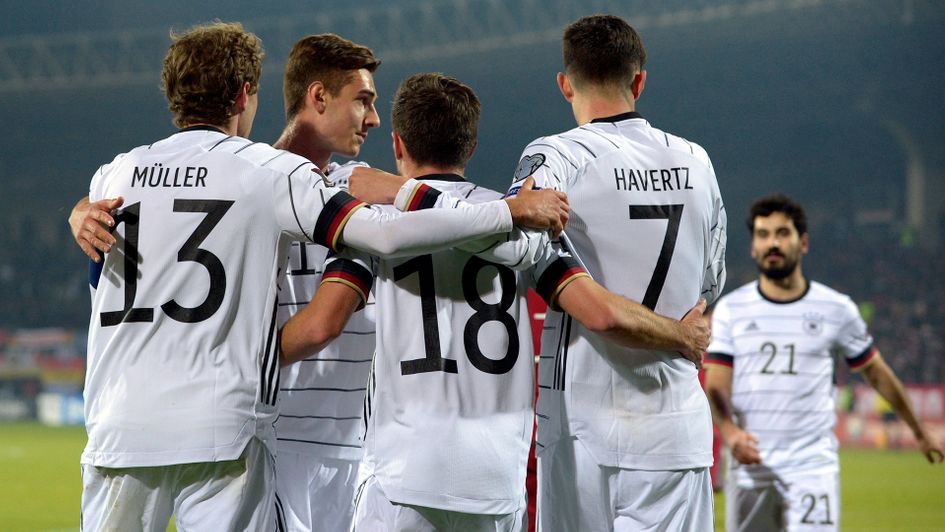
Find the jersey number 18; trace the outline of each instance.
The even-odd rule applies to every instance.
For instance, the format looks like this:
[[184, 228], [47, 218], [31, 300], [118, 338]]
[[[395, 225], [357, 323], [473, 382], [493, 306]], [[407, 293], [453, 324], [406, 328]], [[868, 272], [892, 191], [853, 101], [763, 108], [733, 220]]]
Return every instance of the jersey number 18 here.
[[[464, 345], [467, 357], [474, 367], [486, 373], [495, 374], [505, 374], [513, 368], [518, 356], [519, 344], [515, 319], [507, 312], [516, 298], [516, 277], [510, 268], [490, 263], [473, 255], [464, 267], [461, 279], [465, 301], [476, 311], [467, 321], [464, 330]], [[448, 373], [458, 373], [456, 360], [442, 357], [436, 308], [436, 295], [433, 271], [433, 260], [431, 255], [422, 255], [394, 267], [394, 280], [398, 281], [416, 272], [419, 280], [425, 352], [425, 357], [401, 361], [401, 375], [440, 371]], [[508, 335], [508, 347], [504, 357], [497, 360], [484, 356], [478, 344], [479, 331], [484, 324], [491, 321], [498, 321], [504, 326]], [[502, 293], [499, 303], [491, 304], [483, 301], [478, 291], [476, 280], [479, 272], [488, 266], [498, 270]]]

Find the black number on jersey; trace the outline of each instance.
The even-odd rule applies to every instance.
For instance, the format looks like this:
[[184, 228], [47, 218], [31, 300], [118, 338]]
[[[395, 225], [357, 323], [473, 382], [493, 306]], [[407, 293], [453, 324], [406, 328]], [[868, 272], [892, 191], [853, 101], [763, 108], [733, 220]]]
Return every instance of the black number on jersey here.
[[629, 205], [629, 216], [630, 220], [645, 219], [664, 219], [668, 221], [667, 228], [654, 271], [644, 296], [642, 304], [650, 309], [654, 310], [666, 279], [672, 258], [684, 207], [683, 203], [670, 205]]
[[439, 371], [450, 373], [458, 373], [456, 360], [442, 357], [439, 339], [439, 332], [436, 311], [436, 297], [433, 273], [432, 255], [422, 255], [409, 260], [393, 268], [395, 282], [415, 272], [417, 272], [420, 290], [422, 316], [424, 328], [423, 332], [426, 357], [422, 358], [401, 361], [401, 375], [410, 375], [420, 373]]
[[[207, 297], [201, 304], [191, 308], [181, 306], [173, 299], [160, 306], [171, 319], [185, 323], [196, 323], [210, 318], [221, 306], [226, 288], [226, 277], [223, 265], [218, 257], [199, 246], [224, 216], [234, 202], [223, 200], [198, 200], [174, 199], [173, 212], [202, 212], [207, 214], [177, 253], [177, 262], [197, 262], [207, 269], [210, 281]], [[124, 263], [125, 302], [122, 310], [104, 312], [100, 314], [101, 327], [113, 326], [123, 322], [152, 322], [154, 308], [133, 308], [138, 277], [138, 241], [140, 217], [140, 202], [127, 207], [115, 217], [116, 227], [122, 223], [126, 225], [123, 249]]]
[[[778, 352], [777, 346], [771, 342], [766, 342], [761, 345], [760, 351], [769, 355], [767, 360], [761, 371], [762, 374], [775, 374], [776, 372], [770, 367], [775, 358]], [[797, 375], [794, 365], [795, 357], [795, 344], [784, 344], [782, 348], [788, 352], [788, 359], [787, 368], [777, 373], [788, 375]]]
[[[514, 272], [508, 268], [494, 264], [473, 256], [464, 267], [461, 279], [465, 301], [476, 311], [469, 319], [464, 328], [464, 345], [467, 357], [474, 366], [481, 371], [492, 374], [505, 374], [514, 367], [518, 357], [519, 343], [515, 320], [507, 311], [512, 305], [516, 296], [516, 280]], [[431, 254], [413, 258], [393, 268], [395, 282], [416, 272], [419, 281], [425, 352], [424, 358], [401, 361], [401, 375], [439, 371], [450, 373], [458, 373], [456, 360], [442, 357], [439, 341], [439, 331], [436, 312], [436, 294], [433, 273], [433, 260]], [[504, 358], [494, 360], [484, 355], [478, 344], [479, 331], [484, 324], [491, 321], [498, 321], [505, 327], [510, 341]], [[490, 304], [483, 301], [477, 287], [477, 276], [486, 266], [498, 269], [502, 294], [498, 303]]]
[[122, 212], [114, 216], [115, 228], [120, 224], [125, 224], [125, 232], [123, 249], [124, 277], [124, 305], [122, 310], [102, 312], [100, 316], [101, 327], [113, 326], [123, 322], [153, 322], [153, 308], [134, 308], [138, 275], [138, 264], [139, 260], [138, 245], [138, 227], [140, 216], [140, 202], [125, 207]]
[[[494, 374], [503, 374], [509, 372], [514, 366], [518, 356], [519, 344], [515, 319], [507, 311], [511, 308], [516, 296], [516, 280], [514, 272], [508, 268], [484, 260], [473, 255], [467, 263], [462, 273], [462, 286], [465, 299], [476, 312], [467, 322], [464, 331], [464, 346], [470, 362], [478, 369], [484, 372]], [[485, 356], [480, 349], [478, 342], [479, 331], [484, 324], [491, 321], [498, 321], [505, 327], [509, 340], [506, 354], [502, 359], [494, 360]], [[499, 274], [501, 293], [500, 301], [494, 305], [484, 302], [478, 292], [477, 277], [481, 270], [489, 267], [495, 268]]]
[[[810, 524], [833, 525], [834, 523], [831, 518], [830, 511], [829, 497], [826, 493], [818, 497], [812, 494], [808, 493], [803, 495], [802, 500], [802, 505], [807, 505], [807, 510], [801, 520], [801, 524]], [[822, 500], [824, 504], [825, 518], [818, 523], [811, 519], [811, 515], [814, 511], [818, 499]]]
[[288, 275], [296, 276], [305, 275], [313, 275], [317, 273], [317, 271], [309, 266], [307, 254], [307, 250], [310, 245], [314, 246], [314, 244], [309, 244], [305, 242], [296, 242], [292, 244], [299, 247], [299, 268], [289, 270]]

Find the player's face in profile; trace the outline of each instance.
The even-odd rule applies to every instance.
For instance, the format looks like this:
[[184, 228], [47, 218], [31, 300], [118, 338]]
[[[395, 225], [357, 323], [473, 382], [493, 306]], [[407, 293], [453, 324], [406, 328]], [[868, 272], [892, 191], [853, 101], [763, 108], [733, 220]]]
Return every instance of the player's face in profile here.
[[329, 95], [325, 115], [325, 127], [331, 151], [349, 157], [356, 156], [367, 137], [369, 129], [380, 126], [380, 119], [374, 105], [376, 97], [373, 75], [367, 69], [359, 69], [347, 84], [343, 86], [337, 95]]
[[755, 218], [753, 223], [751, 256], [755, 261], [760, 272], [768, 278], [777, 280], [788, 277], [797, 267], [800, 261], [801, 255], [807, 251], [807, 236], [799, 234], [791, 218], [782, 212], [774, 212], [766, 217], [759, 216]]

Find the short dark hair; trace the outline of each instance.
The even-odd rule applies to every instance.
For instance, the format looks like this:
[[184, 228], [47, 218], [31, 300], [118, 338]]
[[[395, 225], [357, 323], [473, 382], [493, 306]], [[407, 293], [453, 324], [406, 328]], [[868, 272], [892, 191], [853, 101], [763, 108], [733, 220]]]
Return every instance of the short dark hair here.
[[628, 87], [637, 73], [641, 72], [646, 61], [646, 52], [641, 38], [634, 28], [621, 18], [610, 15], [594, 15], [579, 19], [566, 28], [563, 37], [563, 56], [564, 68], [572, 83], [580, 87], [584, 82], [599, 85], [613, 85]]
[[301, 110], [309, 86], [316, 81], [321, 81], [331, 95], [336, 95], [353, 76], [356, 70], [365, 69], [373, 73], [382, 62], [374, 56], [371, 49], [334, 34], [324, 33], [305, 37], [296, 42], [289, 55], [285, 69], [284, 82], [284, 103], [287, 120], [292, 118]]
[[217, 21], [209, 24], [195, 26], [183, 34], [171, 34], [172, 42], [164, 59], [162, 75], [162, 87], [173, 115], [175, 126], [182, 127], [197, 123], [224, 125], [232, 115], [232, 107], [246, 82], [250, 82], [250, 94], [254, 94], [258, 89], [261, 72], [261, 64], [264, 54], [260, 40], [252, 33], [245, 31], [239, 23], [225, 23]]
[[465, 166], [475, 149], [480, 111], [480, 102], [472, 89], [454, 78], [437, 73], [422, 73], [410, 76], [401, 83], [396, 92], [392, 106], [391, 119], [392, 128], [403, 141], [411, 157], [419, 164], [433, 164], [439, 166]]
[[754, 221], [756, 217], [766, 217], [775, 212], [781, 212], [788, 216], [792, 221], [799, 234], [803, 235], [807, 233], [807, 221], [805, 212], [801, 205], [782, 193], [774, 193], [758, 199], [752, 204], [747, 222], [747, 226], [750, 232], [753, 233], [754, 227]]

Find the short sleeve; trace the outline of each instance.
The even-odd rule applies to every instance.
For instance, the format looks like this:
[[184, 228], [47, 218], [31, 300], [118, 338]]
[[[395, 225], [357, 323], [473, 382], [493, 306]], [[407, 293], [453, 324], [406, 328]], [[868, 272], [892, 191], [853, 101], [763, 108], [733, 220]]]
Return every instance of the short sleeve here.
[[713, 198], [713, 217], [709, 233], [707, 263], [703, 278], [701, 297], [705, 298], [710, 304], [715, 301], [723, 290], [727, 275], [725, 261], [727, 238], [727, 217], [724, 205], [718, 192], [718, 188], [716, 183]]
[[363, 308], [367, 301], [374, 281], [376, 261], [370, 255], [352, 248], [347, 248], [338, 255], [331, 255], [326, 261], [324, 272], [320, 284], [331, 283], [341, 283], [356, 291], [361, 300], [359, 308]]
[[104, 177], [109, 171], [121, 163], [126, 154], [122, 153], [117, 155], [110, 163], [100, 166], [93, 175], [89, 187], [89, 200], [92, 202], [108, 199], [108, 194], [106, 188], [108, 184], [105, 180]]
[[536, 263], [531, 270], [533, 286], [538, 294], [552, 310], [560, 310], [557, 304], [557, 299], [563, 289], [571, 282], [579, 278], [590, 276], [578, 260], [558, 244], [546, 243], [536, 256]]
[[566, 156], [562, 148], [558, 147], [552, 139], [546, 137], [535, 140], [524, 149], [513, 178], [513, 183], [507, 195], [512, 196], [516, 195], [521, 187], [521, 183], [529, 176], [535, 177], [535, 188], [550, 188], [567, 193], [569, 183], [567, 178], [577, 167], [576, 163]]
[[873, 339], [867, 328], [866, 323], [862, 318], [856, 305], [850, 298], [846, 298], [842, 307], [842, 324], [837, 335], [835, 347], [843, 356], [850, 368], [856, 370], [866, 366], [876, 354], [873, 343]]
[[367, 205], [337, 187], [332, 186], [315, 171], [314, 165], [309, 163], [301, 165], [288, 174], [275, 177], [273, 194], [277, 222], [282, 230], [296, 240], [306, 240], [326, 247], [332, 250], [337, 250], [344, 227], [355, 211]]
[[732, 367], [733, 365], [735, 351], [731, 331], [731, 318], [729, 308], [725, 299], [721, 299], [712, 312], [712, 340], [707, 350], [708, 354], [706, 362], [716, 364]]

